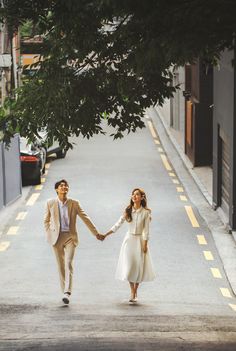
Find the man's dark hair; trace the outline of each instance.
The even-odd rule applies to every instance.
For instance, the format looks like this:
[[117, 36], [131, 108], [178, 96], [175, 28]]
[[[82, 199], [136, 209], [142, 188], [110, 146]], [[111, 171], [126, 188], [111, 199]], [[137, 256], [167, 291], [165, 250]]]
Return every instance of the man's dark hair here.
[[61, 183], [65, 183], [68, 187], [69, 186], [68, 182], [64, 179], [57, 181], [55, 184], [54, 188], [57, 189]]

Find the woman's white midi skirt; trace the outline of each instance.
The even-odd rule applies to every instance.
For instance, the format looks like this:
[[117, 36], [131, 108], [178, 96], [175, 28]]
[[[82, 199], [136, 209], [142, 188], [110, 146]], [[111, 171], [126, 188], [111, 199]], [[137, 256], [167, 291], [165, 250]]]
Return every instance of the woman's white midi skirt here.
[[142, 235], [134, 235], [127, 233], [122, 244], [118, 261], [115, 278], [121, 280], [126, 280], [130, 282], [137, 283], [154, 280], [155, 276], [151, 256], [148, 248], [146, 253], [143, 252], [142, 247]]

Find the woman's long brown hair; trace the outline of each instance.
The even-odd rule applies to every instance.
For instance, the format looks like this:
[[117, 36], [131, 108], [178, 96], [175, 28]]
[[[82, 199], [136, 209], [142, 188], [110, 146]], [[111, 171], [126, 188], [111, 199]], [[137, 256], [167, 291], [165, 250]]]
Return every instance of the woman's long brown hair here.
[[[132, 192], [132, 196], [133, 195], [135, 191], [139, 191], [141, 195], [141, 206], [146, 209], [151, 210], [147, 208], [147, 201], [145, 191], [139, 188], [135, 188]], [[125, 220], [126, 218], [127, 222], [131, 222], [132, 220], [132, 208], [134, 204], [133, 200], [132, 202], [132, 198], [131, 196], [130, 204], [126, 207], [125, 212]]]

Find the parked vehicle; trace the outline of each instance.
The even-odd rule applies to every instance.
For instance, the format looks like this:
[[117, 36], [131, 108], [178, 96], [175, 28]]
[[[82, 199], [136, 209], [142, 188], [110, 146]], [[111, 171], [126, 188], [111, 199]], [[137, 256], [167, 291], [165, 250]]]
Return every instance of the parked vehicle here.
[[46, 149], [42, 146], [36, 143], [30, 143], [26, 138], [20, 137], [20, 153], [21, 167], [22, 181], [22, 185], [36, 185], [41, 183], [41, 175], [45, 173], [46, 153]]
[[50, 145], [47, 145], [46, 152], [47, 152], [47, 156], [51, 155], [55, 153], [58, 159], [59, 158], [65, 158], [67, 151], [66, 149], [61, 146], [60, 146], [58, 142], [53, 142], [53, 144], [49, 146]]
[[47, 138], [47, 134], [44, 132], [39, 132], [40, 138], [42, 138], [37, 141], [46, 149], [46, 153], [48, 157], [49, 156], [53, 154], [56, 154], [57, 158], [65, 158], [67, 151], [67, 149], [63, 148], [59, 143], [58, 141], [53, 141], [53, 143], [50, 143]]

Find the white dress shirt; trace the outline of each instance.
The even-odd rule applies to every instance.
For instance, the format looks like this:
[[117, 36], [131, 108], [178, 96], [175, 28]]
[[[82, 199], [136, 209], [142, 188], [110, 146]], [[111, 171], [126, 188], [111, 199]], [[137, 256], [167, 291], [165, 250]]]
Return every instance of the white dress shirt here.
[[69, 220], [68, 209], [68, 205], [67, 201], [63, 203], [62, 201], [58, 199], [58, 203], [60, 218], [60, 231], [63, 232], [69, 232]]
[[[149, 238], [149, 229], [150, 215], [150, 211], [142, 207], [136, 210], [133, 207], [132, 212], [132, 220], [131, 222], [127, 222], [128, 224], [128, 233], [134, 235], [142, 235], [142, 236], [144, 240], [148, 240]], [[124, 215], [123, 214], [111, 229], [112, 232], [116, 232], [124, 222], [126, 220]]]

